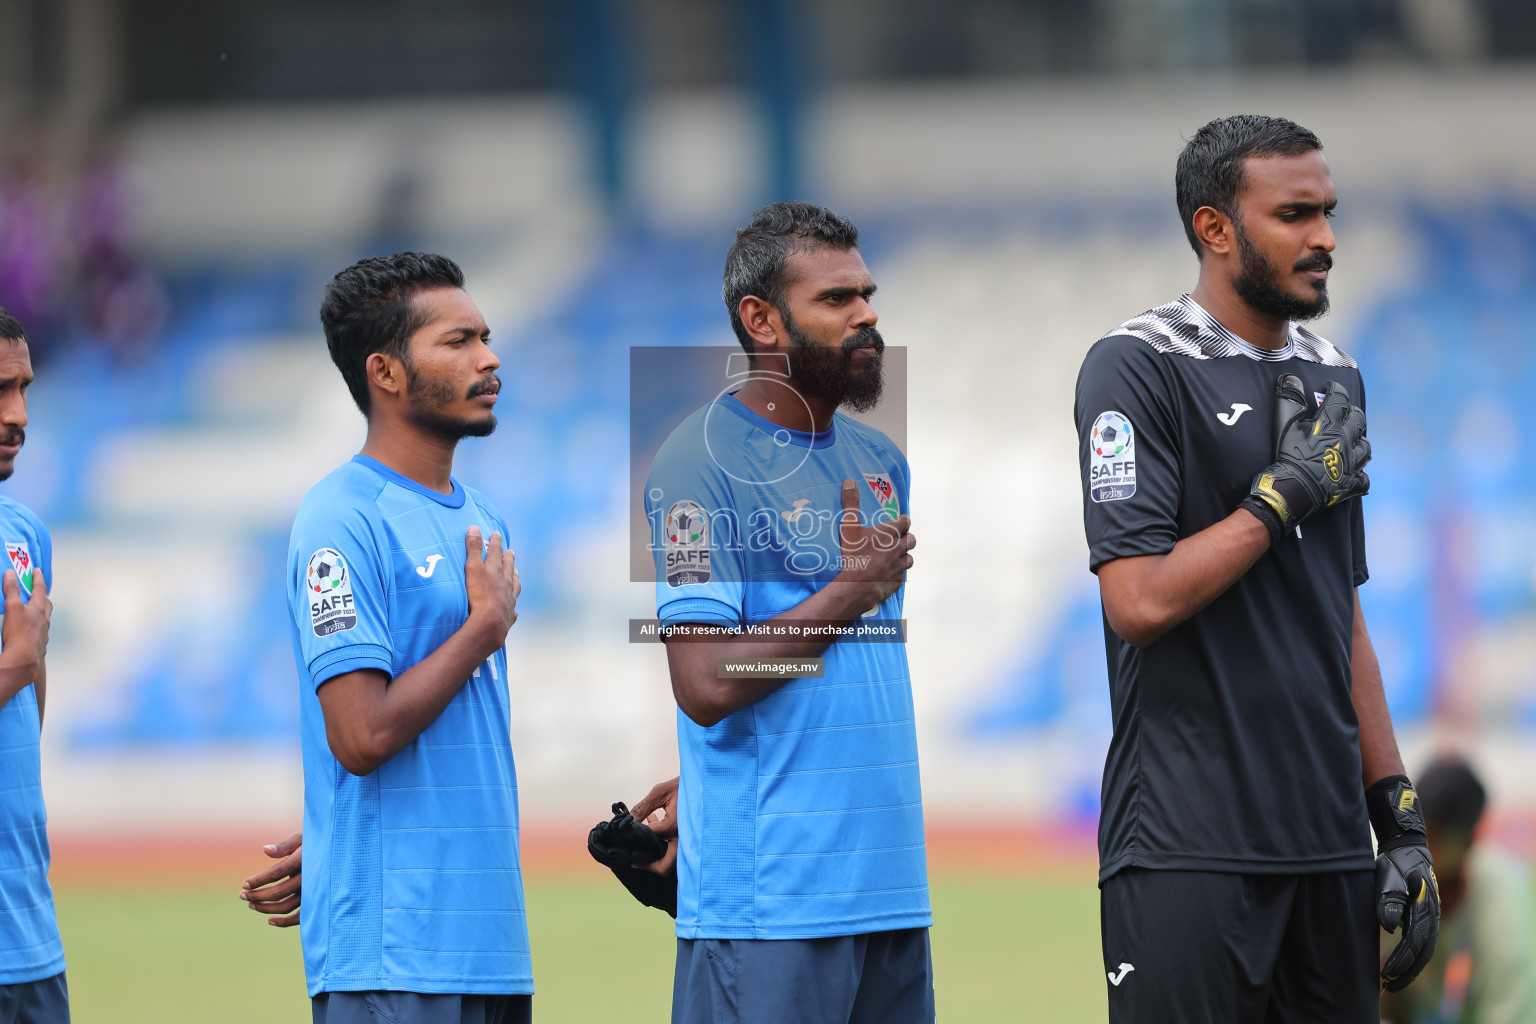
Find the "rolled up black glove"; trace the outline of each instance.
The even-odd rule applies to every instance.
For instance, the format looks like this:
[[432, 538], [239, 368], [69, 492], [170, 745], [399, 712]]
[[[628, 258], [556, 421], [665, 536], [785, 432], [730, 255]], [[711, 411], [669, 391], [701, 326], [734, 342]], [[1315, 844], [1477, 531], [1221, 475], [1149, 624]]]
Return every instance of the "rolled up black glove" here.
[[1371, 458], [1364, 411], [1350, 403], [1348, 392], [1336, 380], [1327, 383], [1322, 404], [1313, 416], [1308, 416], [1305, 392], [1299, 377], [1282, 373], [1276, 383], [1276, 440], [1275, 461], [1254, 479], [1250, 495], [1239, 503], [1268, 526], [1274, 545], [1317, 511], [1369, 492], [1369, 479], [1363, 468]]
[[1376, 874], [1378, 891], [1377, 914], [1380, 925], [1391, 934], [1402, 926], [1402, 936], [1387, 959], [1380, 973], [1386, 990], [1396, 993], [1415, 979], [1435, 954], [1440, 916], [1440, 900], [1424, 822], [1416, 793], [1408, 777], [1399, 775], [1381, 779], [1366, 790], [1367, 809], [1378, 844]]
[[645, 824], [634, 821], [625, 803], [617, 802], [612, 805], [613, 819], [599, 823], [589, 831], [588, 848], [593, 858], [611, 869], [620, 882], [642, 905], [662, 909], [675, 919], [677, 912], [677, 879], [675, 865], [664, 875], [649, 870], [646, 866], [662, 858], [667, 853], [667, 843]]

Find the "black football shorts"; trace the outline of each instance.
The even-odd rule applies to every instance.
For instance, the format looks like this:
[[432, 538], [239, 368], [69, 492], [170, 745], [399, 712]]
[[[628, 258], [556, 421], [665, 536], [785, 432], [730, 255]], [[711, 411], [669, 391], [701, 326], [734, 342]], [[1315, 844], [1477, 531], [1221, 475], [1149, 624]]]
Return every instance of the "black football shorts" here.
[[1379, 1024], [1379, 928], [1376, 921], [1374, 872], [1369, 870], [1308, 874], [1243, 874], [1131, 868], [1116, 873], [1101, 885], [1101, 924], [1110, 1024]]

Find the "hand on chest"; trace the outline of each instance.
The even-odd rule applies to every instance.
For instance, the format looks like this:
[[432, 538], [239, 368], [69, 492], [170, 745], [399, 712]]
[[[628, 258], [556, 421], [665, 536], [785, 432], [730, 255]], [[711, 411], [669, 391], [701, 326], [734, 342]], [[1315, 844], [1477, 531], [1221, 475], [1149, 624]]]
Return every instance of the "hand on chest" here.
[[465, 533], [471, 524], [479, 527], [482, 539], [480, 557], [484, 558], [492, 526], [466, 510], [453, 515], [414, 516], [394, 522], [395, 542], [388, 564], [390, 591], [390, 617], [392, 630], [439, 627], [453, 630], [461, 626], [468, 613], [465, 579], [466, 547]]
[[1274, 381], [1283, 372], [1297, 373], [1314, 402], [1320, 402], [1325, 385], [1325, 368], [1292, 360], [1285, 363], [1260, 363], [1244, 358], [1231, 358], [1185, 376], [1180, 396], [1181, 450], [1185, 502], [1199, 494], [1211, 494], [1225, 507], [1234, 505], [1249, 491], [1254, 477], [1274, 461], [1277, 418]]
[[843, 515], [843, 481], [855, 481], [860, 527], [895, 519], [904, 513], [904, 497], [898, 489], [898, 481], [886, 468], [873, 463], [867, 467], [854, 464], [833, 467], [814, 482], [785, 481], [778, 486], [754, 488], [744, 522], [743, 553], [747, 580], [769, 585], [749, 588], [747, 599], [749, 618], [768, 618], [798, 604], [845, 568], [847, 560], [871, 556], [859, 546], [866, 542], [863, 530], [840, 531]]

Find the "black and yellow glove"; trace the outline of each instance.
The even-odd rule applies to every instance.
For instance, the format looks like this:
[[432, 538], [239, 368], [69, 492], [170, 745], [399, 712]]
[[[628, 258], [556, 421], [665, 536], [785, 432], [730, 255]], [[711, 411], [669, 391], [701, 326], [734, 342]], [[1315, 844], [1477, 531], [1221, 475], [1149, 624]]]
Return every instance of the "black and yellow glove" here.
[[1440, 899], [1422, 812], [1414, 789], [1408, 777], [1399, 775], [1381, 779], [1366, 790], [1367, 811], [1379, 845], [1376, 869], [1378, 893], [1377, 914], [1380, 925], [1390, 934], [1402, 926], [1402, 935], [1380, 971], [1386, 991], [1397, 992], [1413, 981], [1435, 955], [1440, 915]]
[[1371, 458], [1364, 411], [1351, 404], [1347, 391], [1336, 381], [1328, 382], [1321, 407], [1310, 417], [1303, 383], [1293, 374], [1282, 374], [1276, 384], [1276, 430], [1275, 461], [1254, 479], [1250, 494], [1240, 503], [1266, 524], [1275, 544], [1317, 511], [1369, 492], [1369, 478], [1362, 469]]

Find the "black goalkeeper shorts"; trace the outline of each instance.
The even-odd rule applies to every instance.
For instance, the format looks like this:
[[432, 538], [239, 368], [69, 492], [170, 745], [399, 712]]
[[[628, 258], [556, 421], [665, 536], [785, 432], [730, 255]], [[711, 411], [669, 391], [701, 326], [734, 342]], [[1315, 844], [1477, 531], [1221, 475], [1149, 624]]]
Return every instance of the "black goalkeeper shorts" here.
[[1110, 1024], [1380, 1024], [1379, 931], [1375, 916], [1376, 895], [1373, 870], [1291, 875], [1213, 873], [1131, 868], [1116, 873], [1101, 885], [1101, 924]]

